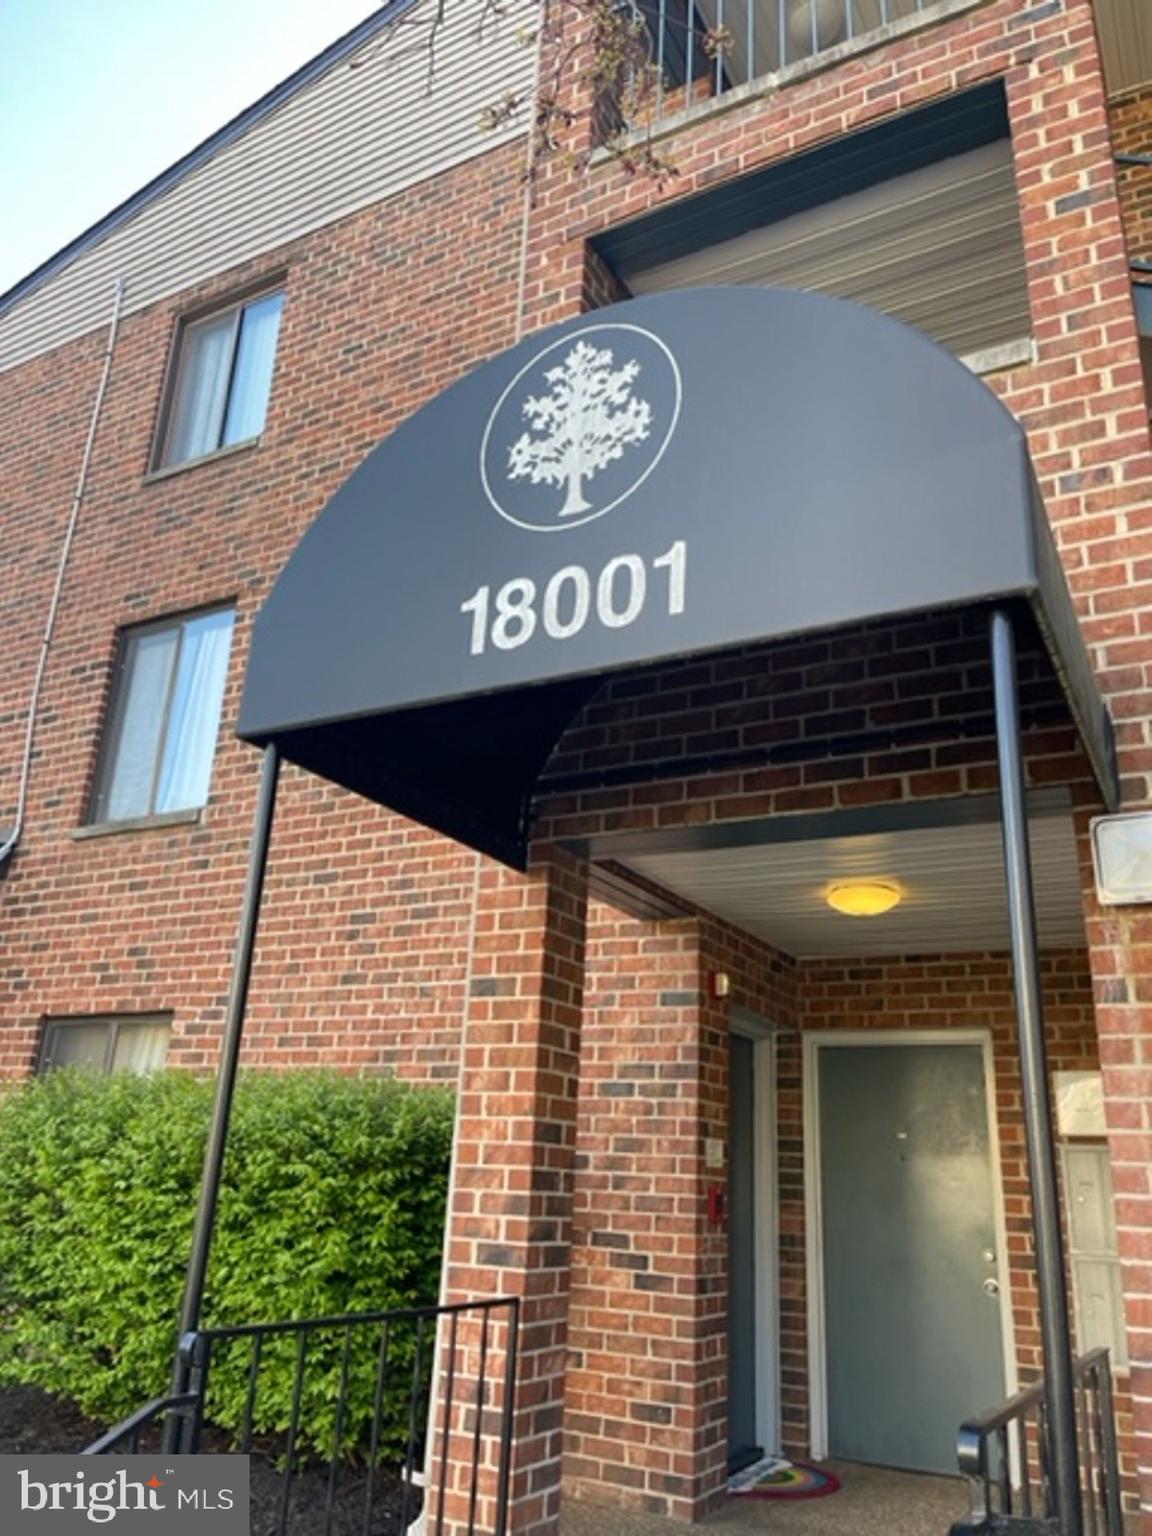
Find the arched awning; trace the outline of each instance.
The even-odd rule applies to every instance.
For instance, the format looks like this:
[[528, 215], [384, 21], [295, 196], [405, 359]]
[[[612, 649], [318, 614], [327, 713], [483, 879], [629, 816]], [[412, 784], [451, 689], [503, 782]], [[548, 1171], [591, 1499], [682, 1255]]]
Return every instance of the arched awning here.
[[479, 368], [425, 406], [370, 454], [304, 535], [256, 620], [238, 731], [246, 741], [276, 744], [285, 758], [514, 864], [524, 859], [532, 788], [560, 733], [610, 670], [927, 610], [1020, 598], [1035, 615], [1109, 809], [1117, 802], [1111, 734], [1034, 479], [1023, 430], [992, 393], [953, 356], [915, 331], [848, 302], [790, 291], [737, 288], [680, 291], [602, 309], [536, 335]]

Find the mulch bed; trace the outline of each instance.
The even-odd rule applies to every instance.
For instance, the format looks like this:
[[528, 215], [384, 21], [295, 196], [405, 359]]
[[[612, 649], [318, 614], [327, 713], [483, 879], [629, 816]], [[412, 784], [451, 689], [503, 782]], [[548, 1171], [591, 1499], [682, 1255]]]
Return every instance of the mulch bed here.
[[[44, 1454], [76, 1452], [102, 1434], [105, 1427], [84, 1416], [74, 1404], [33, 1387], [0, 1388], [0, 1454]], [[363, 1469], [340, 1467], [330, 1526], [325, 1525], [329, 1475], [328, 1465], [313, 1465], [293, 1473], [286, 1536], [322, 1536], [327, 1529], [331, 1536], [363, 1536], [365, 1477]], [[251, 1536], [277, 1536], [284, 1478], [272, 1457], [254, 1450], [250, 1460]], [[403, 1486], [393, 1474], [376, 1474], [370, 1536], [402, 1536]], [[205, 1452], [224, 1453], [230, 1448], [225, 1437], [207, 1428], [202, 1442]], [[411, 1490], [407, 1517], [410, 1522], [419, 1511], [420, 1490]], [[155, 1435], [150, 1442], [145, 1438], [141, 1449], [159, 1448]]]

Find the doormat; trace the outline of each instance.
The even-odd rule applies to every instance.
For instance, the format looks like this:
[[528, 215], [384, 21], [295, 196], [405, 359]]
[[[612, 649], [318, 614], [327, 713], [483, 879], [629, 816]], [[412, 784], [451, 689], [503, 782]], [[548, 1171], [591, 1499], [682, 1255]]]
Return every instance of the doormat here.
[[768, 1457], [733, 1476], [728, 1482], [728, 1492], [732, 1495], [766, 1498], [801, 1499], [827, 1496], [839, 1490], [841, 1485], [833, 1473], [811, 1464]]

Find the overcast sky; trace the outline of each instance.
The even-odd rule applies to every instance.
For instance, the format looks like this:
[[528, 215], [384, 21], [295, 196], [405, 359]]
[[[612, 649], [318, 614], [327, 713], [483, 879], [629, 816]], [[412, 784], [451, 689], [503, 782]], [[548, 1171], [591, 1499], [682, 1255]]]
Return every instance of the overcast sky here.
[[0, 294], [377, 7], [377, 0], [0, 0]]

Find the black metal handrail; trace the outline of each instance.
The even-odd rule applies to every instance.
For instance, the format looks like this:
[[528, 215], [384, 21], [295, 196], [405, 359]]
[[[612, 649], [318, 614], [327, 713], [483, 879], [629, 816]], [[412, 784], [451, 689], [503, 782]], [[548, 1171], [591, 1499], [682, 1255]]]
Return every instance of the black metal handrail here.
[[[1053, 1530], [1053, 1504], [1050, 1477], [1049, 1431], [1045, 1416], [1044, 1384], [1041, 1380], [1014, 1395], [998, 1408], [965, 1422], [959, 1430], [957, 1452], [959, 1468], [969, 1484], [970, 1512], [968, 1521], [953, 1527], [952, 1536]], [[1080, 1463], [1080, 1492], [1085, 1536], [1123, 1536], [1122, 1501], [1109, 1350], [1100, 1347], [1075, 1360], [1074, 1371]]]
[[[367, 1536], [376, 1529], [387, 1503], [390, 1528], [406, 1531], [430, 1493], [436, 1497], [428, 1536], [441, 1536], [446, 1520], [469, 1536], [504, 1536], [507, 1530], [520, 1299], [509, 1297], [432, 1306], [225, 1326], [188, 1333], [180, 1343], [184, 1391], [153, 1400], [85, 1448], [84, 1454], [133, 1453], [162, 1430], [165, 1450], [197, 1455], [215, 1421], [228, 1428], [209, 1437], [213, 1447], [257, 1456], [279, 1479], [273, 1496], [262, 1482], [265, 1500], [275, 1497], [277, 1536], [289, 1532], [302, 1471], [326, 1465], [323, 1534], [330, 1532], [338, 1504], [358, 1500], [360, 1529]], [[326, 1455], [318, 1455], [315, 1422], [308, 1434], [308, 1407], [323, 1403]], [[230, 1369], [221, 1385], [220, 1361], [229, 1357]], [[270, 1373], [273, 1385], [261, 1395]]]
[[123, 1449], [128, 1455], [139, 1452], [143, 1432], [184, 1410], [194, 1409], [199, 1401], [197, 1395], [192, 1392], [153, 1399], [82, 1450], [80, 1454], [89, 1455], [106, 1454]]

